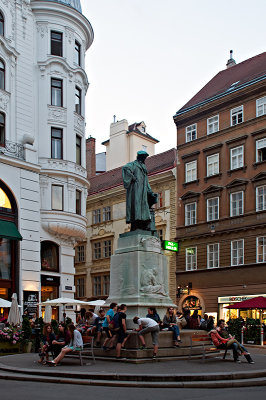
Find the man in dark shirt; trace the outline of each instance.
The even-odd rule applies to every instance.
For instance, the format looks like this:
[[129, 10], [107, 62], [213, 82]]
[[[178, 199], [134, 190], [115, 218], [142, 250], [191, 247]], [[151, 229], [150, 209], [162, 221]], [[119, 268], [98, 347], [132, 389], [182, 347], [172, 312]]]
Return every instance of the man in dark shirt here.
[[63, 347], [70, 343], [71, 339], [70, 333], [64, 323], [60, 323], [58, 327], [59, 331], [59, 333], [56, 338], [56, 340], [53, 340], [52, 345], [52, 347], [55, 357], [60, 353]]
[[127, 339], [128, 339], [128, 335], [126, 332], [126, 316], [127, 306], [124, 304], [123, 303], [120, 307], [118, 319], [119, 325], [119, 329], [116, 333], [117, 338], [116, 353], [116, 358], [121, 358], [121, 347], [124, 347], [124, 345]]

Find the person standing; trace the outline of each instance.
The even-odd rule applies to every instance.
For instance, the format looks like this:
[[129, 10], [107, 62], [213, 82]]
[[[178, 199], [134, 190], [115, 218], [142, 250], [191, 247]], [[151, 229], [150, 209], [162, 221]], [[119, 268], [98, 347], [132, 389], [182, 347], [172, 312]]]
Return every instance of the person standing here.
[[119, 313], [118, 318], [119, 329], [116, 333], [117, 338], [116, 353], [116, 357], [117, 359], [121, 358], [121, 348], [124, 347], [125, 343], [126, 342], [128, 338], [128, 334], [126, 332], [127, 329], [126, 324], [126, 315], [127, 307], [125, 304], [121, 304]]
[[141, 348], [140, 346], [140, 350], [148, 349], [146, 347], [144, 336], [144, 335], [150, 332], [152, 337], [153, 349], [153, 358], [156, 358], [158, 350], [158, 342], [159, 330], [160, 332], [159, 326], [153, 319], [149, 318], [140, 318], [137, 316], [132, 319], [134, 323], [139, 325], [139, 328], [135, 330], [139, 333], [138, 334], [139, 338], [142, 344]]
[[106, 338], [103, 344], [103, 347], [102, 347], [104, 351], [108, 350], [107, 344], [113, 344], [113, 335], [109, 327], [109, 325], [113, 318], [117, 309], [117, 303], [111, 303], [110, 305], [110, 309], [107, 311], [106, 316], [104, 320], [102, 325], [103, 329], [103, 331], [105, 331], [107, 337]]

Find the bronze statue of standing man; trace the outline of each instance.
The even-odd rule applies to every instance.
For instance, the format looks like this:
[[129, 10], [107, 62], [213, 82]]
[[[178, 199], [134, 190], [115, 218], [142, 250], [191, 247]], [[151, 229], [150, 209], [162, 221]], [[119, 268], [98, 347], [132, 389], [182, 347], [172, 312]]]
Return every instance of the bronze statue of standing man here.
[[131, 224], [131, 231], [138, 229], [155, 231], [155, 227], [153, 219], [154, 215], [151, 210], [152, 205], [157, 203], [157, 194], [152, 192], [151, 188], [148, 181], [148, 176], [145, 161], [149, 154], [144, 151], [137, 151], [137, 160], [127, 163], [122, 169], [124, 187], [126, 190], [126, 222]]

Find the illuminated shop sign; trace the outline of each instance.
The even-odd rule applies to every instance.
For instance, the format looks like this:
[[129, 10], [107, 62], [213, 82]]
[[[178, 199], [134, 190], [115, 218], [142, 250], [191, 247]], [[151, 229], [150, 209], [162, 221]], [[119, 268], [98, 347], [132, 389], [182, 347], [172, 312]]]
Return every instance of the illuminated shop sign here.
[[178, 242], [176, 242], [164, 240], [162, 243], [162, 246], [164, 250], [166, 250], [171, 251], [178, 252], [179, 248]]
[[231, 303], [244, 301], [250, 299], [251, 299], [258, 296], [266, 296], [266, 294], [258, 294], [254, 295], [242, 295], [244, 296], [238, 295], [234, 296], [218, 297], [218, 303]]

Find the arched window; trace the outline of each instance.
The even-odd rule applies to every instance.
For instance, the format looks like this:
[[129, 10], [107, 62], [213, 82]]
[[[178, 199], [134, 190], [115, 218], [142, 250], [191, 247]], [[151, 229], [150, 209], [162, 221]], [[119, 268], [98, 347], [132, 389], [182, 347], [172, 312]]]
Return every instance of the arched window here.
[[5, 66], [4, 62], [0, 59], [0, 89], [5, 89]]
[[5, 114], [1, 113], [0, 114], [0, 146], [5, 147]]
[[50, 241], [45, 241], [41, 242], [41, 269], [44, 270], [56, 272], [60, 271], [59, 270], [59, 246], [54, 243]]
[[0, 12], [0, 35], [4, 36], [4, 17], [1, 11]]

